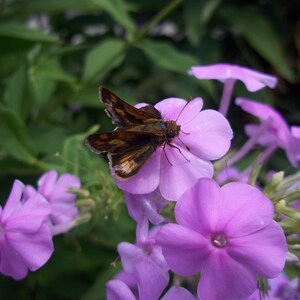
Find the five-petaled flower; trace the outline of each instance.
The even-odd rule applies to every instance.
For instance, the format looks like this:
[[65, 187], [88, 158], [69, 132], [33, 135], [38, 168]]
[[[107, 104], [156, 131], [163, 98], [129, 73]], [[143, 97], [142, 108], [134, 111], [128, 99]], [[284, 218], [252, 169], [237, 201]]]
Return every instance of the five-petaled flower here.
[[157, 236], [157, 244], [162, 247], [162, 252], [171, 270], [180, 275], [191, 276], [201, 271], [201, 276], [198, 286], [198, 296], [204, 300], [225, 299], [223, 300], [245, 299], [253, 293], [257, 284], [256, 279], [257, 275], [267, 278], [276, 277], [284, 267], [287, 248], [285, 237], [281, 226], [273, 220], [274, 210], [272, 203], [260, 190], [244, 183], [237, 182], [227, 184], [220, 188], [217, 183], [210, 179], [202, 178], [190, 189], [183, 194], [176, 204], [175, 213], [177, 224], [168, 224], [163, 226]]
[[187, 104], [185, 100], [177, 98], [170, 98], [157, 103], [154, 107], [161, 112], [163, 120], [176, 120], [177, 124], [181, 126], [179, 136], [172, 139], [171, 142], [172, 146], [167, 145], [157, 148], [156, 150], [137, 174], [130, 178], [124, 181], [116, 180], [117, 185], [122, 189], [133, 194], [145, 194], [153, 192], [157, 188], [163, 197], [168, 200], [176, 200], [201, 177], [213, 177], [213, 166], [210, 160], [215, 160], [220, 158], [225, 155], [229, 148], [233, 134], [230, 126], [225, 117], [215, 110], [201, 110], [203, 106], [203, 100], [200, 98], [195, 98]]
[[52, 236], [49, 227], [45, 222], [51, 213], [51, 207], [47, 200], [40, 194], [36, 193], [30, 196], [24, 202], [24, 185], [19, 180], [15, 180], [9, 197], [3, 209], [0, 206], [0, 272], [5, 275], [10, 276], [17, 280], [23, 279], [27, 275], [28, 270], [35, 271], [46, 263], [52, 254], [53, 250]]

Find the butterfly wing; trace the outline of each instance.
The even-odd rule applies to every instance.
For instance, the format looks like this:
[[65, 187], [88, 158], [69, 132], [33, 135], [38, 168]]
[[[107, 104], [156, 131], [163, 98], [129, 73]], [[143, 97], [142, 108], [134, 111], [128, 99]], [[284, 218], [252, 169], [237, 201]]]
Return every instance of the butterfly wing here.
[[161, 115], [159, 111], [154, 108], [153, 106], [149, 105], [144, 108], [138, 109], [122, 100], [117, 96], [106, 88], [100, 87], [99, 90], [100, 100], [104, 103], [106, 112], [113, 122], [115, 124], [119, 127], [128, 127], [140, 124], [144, 124], [153, 122], [158, 119], [161, 119]]
[[109, 153], [108, 155], [110, 166], [115, 172], [114, 176], [120, 180], [124, 180], [136, 174], [141, 168], [145, 163], [150, 156], [155, 152], [156, 148], [156, 144], [149, 142], [135, 148], [135, 147], [131, 149], [127, 149], [123, 152], [119, 153]]
[[99, 154], [103, 152], [116, 153], [123, 153], [127, 149], [129, 150], [133, 148], [137, 149], [141, 145], [147, 144], [151, 139], [151, 135], [142, 132], [132, 131], [114, 131], [109, 133], [104, 133], [94, 134], [87, 137], [85, 141], [86, 146], [94, 153]]

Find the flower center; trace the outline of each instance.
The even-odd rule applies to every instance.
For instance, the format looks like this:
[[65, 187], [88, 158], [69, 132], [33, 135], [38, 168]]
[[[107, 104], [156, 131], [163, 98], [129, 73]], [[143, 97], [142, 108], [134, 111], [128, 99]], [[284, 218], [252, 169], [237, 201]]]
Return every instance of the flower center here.
[[225, 247], [227, 243], [227, 239], [225, 235], [222, 233], [214, 233], [211, 237], [211, 241], [212, 245], [216, 247], [217, 248], [223, 248]]
[[142, 247], [143, 251], [146, 256], [150, 256], [152, 254], [152, 250], [153, 246], [151, 243], [147, 242], [145, 243], [144, 243]]

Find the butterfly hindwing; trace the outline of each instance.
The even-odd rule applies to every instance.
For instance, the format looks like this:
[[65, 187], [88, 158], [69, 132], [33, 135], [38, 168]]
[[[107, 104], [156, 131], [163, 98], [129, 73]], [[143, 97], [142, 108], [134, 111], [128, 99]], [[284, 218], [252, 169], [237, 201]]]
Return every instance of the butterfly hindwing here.
[[114, 154], [109, 153], [108, 158], [109, 158], [110, 166], [114, 171], [116, 176], [119, 180], [123, 180], [128, 178], [136, 174], [141, 168], [150, 156], [155, 152], [156, 148], [156, 144], [152, 143], [146, 143], [141, 145], [137, 148], [135, 147], [131, 149], [127, 149], [122, 153], [112, 153]]

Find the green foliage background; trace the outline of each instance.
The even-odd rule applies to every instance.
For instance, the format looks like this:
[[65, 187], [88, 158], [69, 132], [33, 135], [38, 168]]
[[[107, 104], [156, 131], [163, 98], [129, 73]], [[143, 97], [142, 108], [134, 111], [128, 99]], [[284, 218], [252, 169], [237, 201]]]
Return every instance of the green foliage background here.
[[[97, 124], [105, 131], [113, 128], [98, 99], [98, 88], [100, 84], [112, 90], [129, 103], [144, 102], [154, 103], [169, 96], [185, 98], [200, 96], [204, 98], [206, 107], [217, 108], [222, 85], [216, 82], [200, 81], [187, 75], [189, 66], [224, 62], [239, 64], [278, 76], [280, 85], [273, 91], [267, 90], [254, 94], [248, 94], [242, 84], [237, 85], [238, 94], [272, 104], [283, 113], [291, 124], [299, 123], [300, 22], [298, 1], [260, 0], [251, 1], [217, 0], [143, 0], [1, 0], [0, 5], [0, 155], [1, 202], [5, 202], [15, 177], [33, 186], [42, 173], [53, 168], [60, 172], [70, 172], [80, 177], [83, 187], [90, 191], [95, 201], [91, 222], [80, 226], [66, 235], [55, 237], [55, 253], [45, 266], [22, 281], [16, 282], [4, 276], [0, 276], [0, 299], [105, 299], [105, 284], [120, 268], [119, 262], [112, 266], [117, 257], [116, 246], [120, 241], [134, 241], [134, 224], [127, 215], [121, 192], [117, 191], [110, 177], [105, 157], [97, 157], [86, 150], [83, 144], [84, 137], [98, 129]], [[244, 139], [242, 125], [250, 119], [233, 105], [228, 116], [235, 131], [234, 147], [238, 147]], [[285, 169], [287, 161], [280, 151], [270, 163], [276, 170]]]

